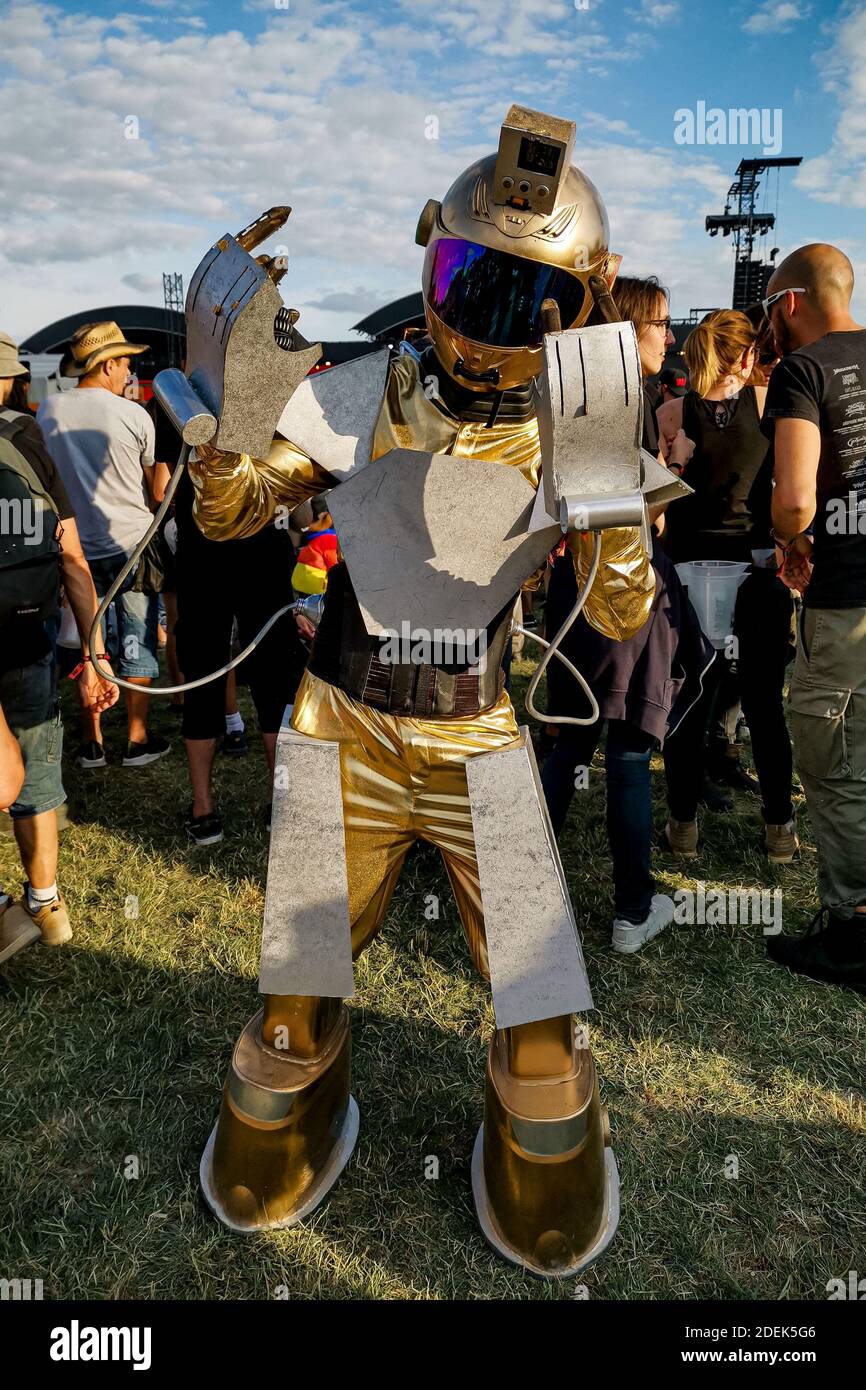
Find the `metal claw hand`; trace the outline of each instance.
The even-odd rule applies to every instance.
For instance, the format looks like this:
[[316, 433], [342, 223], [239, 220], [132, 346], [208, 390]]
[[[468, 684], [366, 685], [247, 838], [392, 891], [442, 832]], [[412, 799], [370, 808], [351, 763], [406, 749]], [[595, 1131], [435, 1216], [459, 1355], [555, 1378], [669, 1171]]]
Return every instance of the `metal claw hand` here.
[[298, 384], [321, 357], [321, 344], [308, 345], [293, 327], [298, 312], [286, 309], [275, 285], [286, 269], [280, 259], [262, 256], [255, 260], [249, 252], [285, 223], [291, 209], [282, 206], [268, 211], [235, 237], [227, 233], [208, 251], [192, 277], [186, 303], [187, 349], [187, 378], [202, 407], [219, 422], [211, 443], [220, 450], [264, 457], [269, 452], [278, 420]]

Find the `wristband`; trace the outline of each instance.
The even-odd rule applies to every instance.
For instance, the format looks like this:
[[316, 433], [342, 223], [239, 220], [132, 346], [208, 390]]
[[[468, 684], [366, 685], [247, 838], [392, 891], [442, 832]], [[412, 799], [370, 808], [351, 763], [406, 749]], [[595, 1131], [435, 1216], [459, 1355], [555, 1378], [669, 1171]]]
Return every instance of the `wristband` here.
[[786, 555], [793, 544], [796, 536], [787, 541], [782, 540], [777, 534], [774, 528], [771, 528], [770, 535], [777, 547]]
[[[92, 657], [88, 655], [79, 662], [68, 675], [67, 679], [72, 680], [77, 680], [83, 671], [86, 664], [92, 661]], [[109, 659], [106, 653], [97, 653], [97, 658], [101, 661]]]

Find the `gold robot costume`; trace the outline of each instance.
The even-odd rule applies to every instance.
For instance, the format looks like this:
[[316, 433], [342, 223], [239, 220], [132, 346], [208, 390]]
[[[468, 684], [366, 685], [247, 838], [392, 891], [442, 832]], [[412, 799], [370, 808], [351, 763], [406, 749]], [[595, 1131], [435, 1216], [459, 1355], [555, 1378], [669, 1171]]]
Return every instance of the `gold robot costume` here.
[[[418, 232], [428, 243], [424, 280], [432, 349], [391, 359], [373, 437], [372, 461], [400, 448], [505, 465], [537, 487], [541, 452], [530, 387], [540, 361], [540, 299], [558, 297], [565, 327], [584, 323], [592, 307], [589, 271], [613, 276], [604, 209], [596, 190], [570, 163], [572, 125], [513, 107], [503, 129], [499, 155], [480, 162], [459, 178], [441, 205], [427, 204]], [[515, 744], [519, 732], [498, 666], [509, 618], [500, 614], [489, 632], [494, 671], [482, 677], [424, 667], [387, 673], [356, 617], [350, 581], [331, 573], [323, 618], [291, 717], [293, 731], [338, 745], [352, 952], [357, 957], [381, 926], [407, 851], [417, 838], [436, 845], [442, 853], [474, 963], [486, 977], [488, 960], [466, 768], [468, 758]], [[607, 1128], [592, 1057], [570, 1013], [497, 1030], [490, 1046], [483, 1137], [476, 1154], [476, 1204], [484, 1232], [502, 1255], [541, 1275], [573, 1275], [605, 1247], [617, 1222], [605, 1190]], [[267, 994], [263, 1011], [248, 1024], [236, 1046], [219, 1120], [201, 1165], [205, 1195], [220, 1220], [236, 1231], [290, 1225], [318, 1205], [349, 1158], [357, 1129], [357, 1113], [349, 1095], [349, 1019], [341, 999], [300, 994]], [[204, 446], [191, 464], [197, 525], [212, 540], [247, 537], [306, 499], [332, 487], [337, 479], [287, 439], [276, 437], [266, 459]], [[589, 623], [613, 639], [627, 638], [643, 626], [653, 601], [654, 575], [636, 529], [603, 531], [600, 564], [584, 610]], [[517, 285], [514, 321], [492, 342], [484, 337], [484, 303]], [[590, 570], [591, 537], [573, 532], [568, 538], [580, 583]], [[521, 175], [520, 158], [539, 172]]]

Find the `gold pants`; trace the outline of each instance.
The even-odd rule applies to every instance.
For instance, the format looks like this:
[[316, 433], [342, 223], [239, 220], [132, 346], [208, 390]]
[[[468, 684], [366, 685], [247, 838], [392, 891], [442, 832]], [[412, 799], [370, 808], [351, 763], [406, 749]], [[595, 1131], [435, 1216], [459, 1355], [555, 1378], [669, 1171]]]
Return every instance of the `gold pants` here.
[[352, 947], [357, 958], [380, 928], [409, 848], [419, 838], [440, 848], [475, 966], [487, 979], [488, 969], [476, 856], [465, 770], [466, 757], [502, 748], [519, 736], [512, 705], [507, 692], [488, 710], [466, 719], [430, 720], [386, 714], [360, 704], [344, 692], [306, 672], [295, 701], [291, 727], [306, 735], [339, 742]]
[[[571, 1275], [602, 1250], [615, 1230], [616, 1168], [606, 1154], [606, 1124], [591, 1054], [579, 1040], [570, 1014], [495, 1031], [488, 1053], [484, 1122], [476, 1141], [472, 1170], [474, 1202], [486, 1237], [508, 1260], [541, 1274]], [[307, 673], [296, 696], [292, 724], [299, 733], [339, 743], [352, 945], [355, 956], [372, 940], [382, 921], [409, 847], [420, 838], [440, 847], [475, 964], [487, 977], [487, 952], [465, 768], [466, 758], [511, 744], [518, 732], [508, 695], [474, 719], [435, 721], [386, 715], [363, 705]], [[262, 1012], [249, 1022], [236, 1045], [219, 1120], [202, 1158], [202, 1190], [215, 1213], [230, 1229], [249, 1231], [294, 1224], [319, 1204], [349, 1160], [357, 1135], [358, 1113], [350, 1092], [350, 1033], [348, 1012], [340, 999], [267, 994]]]

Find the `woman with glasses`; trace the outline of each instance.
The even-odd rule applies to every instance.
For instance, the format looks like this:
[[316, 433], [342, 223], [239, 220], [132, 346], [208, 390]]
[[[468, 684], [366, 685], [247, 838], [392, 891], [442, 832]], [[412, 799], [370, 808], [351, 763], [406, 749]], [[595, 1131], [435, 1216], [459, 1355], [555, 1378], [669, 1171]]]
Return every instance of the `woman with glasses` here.
[[[613, 949], [630, 954], [673, 921], [673, 899], [656, 891], [650, 863], [653, 834], [650, 768], [651, 754], [663, 746], [691, 708], [700, 704], [702, 677], [715, 658], [674, 569], [654, 535], [655, 596], [649, 618], [633, 638], [621, 642], [602, 636], [580, 615], [561, 648], [583, 674], [599, 704], [600, 718], [590, 726], [562, 725], [541, 773], [554, 831], [561, 831], [575, 790], [587, 787], [589, 766], [606, 724], [605, 765], [608, 834], [613, 868], [615, 916], [613, 931]], [[659, 373], [671, 338], [666, 292], [656, 279], [618, 278], [611, 292], [621, 317], [634, 323], [644, 381]], [[702, 770], [692, 757], [672, 758], [668, 773], [671, 814], [694, 827]], [[576, 598], [575, 574], [566, 557], [554, 564], [548, 592], [546, 634], [551, 639], [567, 616]], [[548, 669], [548, 711], [552, 717], [586, 715], [586, 700], [565, 668], [554, 662]], [[652, 407], [645, 390], [643, 447], [658, 457], [659, 444]], [[684, 467], [693, 447], [681, 430], [666, 450], [670, 467]], [[696, 831], [686, 853], [696, 852]], [[667, 826], [668, 839], [674, 831], [673, 818]]]

